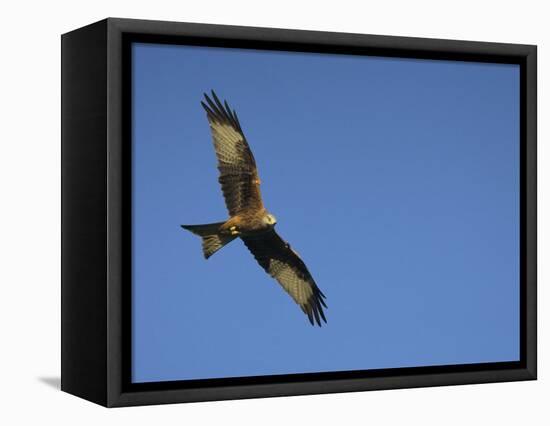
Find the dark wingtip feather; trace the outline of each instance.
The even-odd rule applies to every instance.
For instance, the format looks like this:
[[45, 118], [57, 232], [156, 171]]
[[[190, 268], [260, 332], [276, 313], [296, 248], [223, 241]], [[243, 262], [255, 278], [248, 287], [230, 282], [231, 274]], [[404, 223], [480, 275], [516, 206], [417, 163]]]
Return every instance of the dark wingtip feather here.
[[213, 89], [211, 92], [215, 102], [218, 107], [220, 107], [220, 109], [223, 109], [223, 106], [221, 102], [218, 97], [214, 91]]
[[326, 324], [327, 322], [327, 321], [321, 305], [320, 303], [321, 299], [319, 298], [317, 299], [316, 300], [317, 309], [319, 313], [319, 314], [324, 321]]
[[312, 310], [316, 321], [317, 325], [321, 326], [319, 315], [318, 308], [317, 306], [312, 306]]
[[[231, 114], [231, 110], [227, 107], [225, 108], [216, 94], [214, 90], [211, 90], [211, 94], [212, 98], [206, 93], [204, 93], [204, 97], [207, 103], [207, 106], [202, 102], [203, 106], [207, 111], [211, 117], [218, 121], [223, 122], [227, 122], [236, 127], [239, 127], [235, 122], [234, 118]], [[228, 105], [225, 100], [225, 105]]]
[[320, 319], [321, 319], [327, 324], [327, 320], [324, 312], [323, 307], [328, 309], [326, 304], [323, 299], [325, 297], [319, 288], [315, 286], [314, 293], [310, 302], [311, 309], [314, 311], [317, 322], [319, 326], [322, 326]]
[[233, 108], [232, 113], [233, 111], [233, 117], [234, 117], [237, 128], [242, 132], [242, 130], [239, 119], [235, 110]]
[[202, 101], [201, 100], [201, 104], [204, 109], [209, 117], [216, 118], [216, 116], [214, 112]]
[[201, 100], [201, 104], [206, 111], [209, 117], [219, 122], [226, 122], [232, 125], [234, 128], [242, 133], [242, 129], [237, 115], [235, 109], [232, 110], [226, 99], [222, 103], [213, 89], [211, 93], [210, 97], [207, 93], [203, 93], [204, 99], [206, 103]]
[[324, 313], [318, 302], [316, 300], [312, 300], [310, 303], [301, 306], [303, 311], [307, 316], [309, 321], [312, 326], [317, 326], [322, 327], [322, 322], [327, 323], [327, 321]]
[[212, 100], [208, 95], [209, 94], [204, 93], [204, 97], [209, 108], [214, 114], [216, 118], [221, 117], [221, 115], [219, 111], [217, 109], [215, 104]]
[[238, 123], [234, 114], [234, 109], [232, 113], [232, 111], [227, 101], [228, 100], [224, 100], [224, 106], [227, 113], [233, 126], [238, 129], [240, 129], [240, 127]]
[[[207, 93], [203, 93], [204, 99], [205, 100], [208, 107], [209, 108], [212, 110], [213, 110], [212, 105], [213, 107], [213, 103], [211, 99], [208, 95]], [[202, 101], [201, 102], [204, 106], [204, 102]]]
[[306, 311], [306, 313], [308, 317], [310, 323], [313, 327], [315, 325], [313, 321], [313, 318], [312, 313], [310, 308], [309, 307]]

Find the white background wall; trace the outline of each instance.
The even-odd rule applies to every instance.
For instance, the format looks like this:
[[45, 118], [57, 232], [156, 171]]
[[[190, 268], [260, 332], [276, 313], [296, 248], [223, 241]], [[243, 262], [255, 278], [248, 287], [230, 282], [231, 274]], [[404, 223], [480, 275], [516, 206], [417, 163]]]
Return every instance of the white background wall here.
[[[549, 424], [550, 415], [548, 405], [550, 391], [548, 362], [549, 337], [546, 327], [549, 315], [545, 284], [548, 280], [549, 231], [547, 218], [550, 207], [547, 189], [550, 177], [547, 118], [550, 112], [548, 85], [545, 77], [550, 75], [548, 14], [542, 1], [440, 1], [410, 0], [377, 2], [340, 0], [332, 2], [287, 0], [247, 2], [243, 0], [171, 1], [110, 0], [70, 1], [5, 1], [1, 3], [0, 128], [0, 286], [0, 422], [7, 425], [30, 424], [96, 425], [209, 424], [367, 424], [475, 425], [480, 424]], [[539, 343], [539, 381], [531, 382], [388, 391], [116, 409], [108, 410], [58, 391], [60, 345], [60, 34], [108, 16], [395, 35], [538, 44], [539, 48]]]

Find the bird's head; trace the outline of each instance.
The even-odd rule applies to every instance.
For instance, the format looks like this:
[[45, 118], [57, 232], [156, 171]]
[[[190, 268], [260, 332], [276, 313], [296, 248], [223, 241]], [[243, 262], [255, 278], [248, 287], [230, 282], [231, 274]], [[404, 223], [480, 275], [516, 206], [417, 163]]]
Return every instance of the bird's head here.
[[273, 227], [277, 222], [275, 216], [270, 213], [269, 213], [264, 216], [263, 220], [266, 225]]

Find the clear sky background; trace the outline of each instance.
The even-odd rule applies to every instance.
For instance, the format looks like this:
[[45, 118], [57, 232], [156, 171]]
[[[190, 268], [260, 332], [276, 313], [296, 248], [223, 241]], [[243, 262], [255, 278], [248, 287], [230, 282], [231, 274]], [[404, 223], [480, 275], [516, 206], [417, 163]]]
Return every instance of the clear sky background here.
[[[512, 65], [296, 53], [142, 44], [133, 45], [133, 381], [141, 382], [506, 361], [519, 360], [519, 67]], [[327, 325], [315, 329], [291, 298], [262, 270], [240, 240], [236, 240], [206, 261], [202, 256], [199, 239], [179, 226], [225, 220], [227, 213], [217, 179], [216, 161], [206, 117], [200, 103], [203, 92], [213, 89], [236, 110], [259, 167], [265, 206], [278, 217], [277, 231], [300, 253], [327, 298]]]

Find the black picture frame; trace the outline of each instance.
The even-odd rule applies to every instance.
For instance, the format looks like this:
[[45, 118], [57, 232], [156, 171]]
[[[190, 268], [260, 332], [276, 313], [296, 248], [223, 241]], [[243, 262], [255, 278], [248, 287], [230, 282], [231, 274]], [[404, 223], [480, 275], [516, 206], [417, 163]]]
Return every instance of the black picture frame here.
[[[537, 46], [527, 45], [397, 37], [153, 21], [110, 18], [62, 35], [62, 390], [107, 407], [199, 401], [450, 385], [536, 379], [536, 296], [536, 225]], [[135, 41], [295, 51], [520, 64], [520, 274], [520, 361], [511, 362], [253, 377], [131, 384], [130, 379], [130, 299], [131, 283], [130, 234], [131, 160], [129, 152], [130, 135], [130, 44]]]

